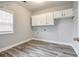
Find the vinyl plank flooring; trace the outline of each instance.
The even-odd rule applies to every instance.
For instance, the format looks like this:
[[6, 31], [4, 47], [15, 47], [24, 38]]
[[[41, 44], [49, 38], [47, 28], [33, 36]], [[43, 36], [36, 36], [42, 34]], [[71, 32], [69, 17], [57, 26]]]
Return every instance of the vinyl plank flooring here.
[[[38, 49], [40, 49], [48, 51], [50, 52], [50, 53], [55, 53], [53, 52], [58, 53], [62, 52], [64, 54], [68, 54], [75, 55], [74, 52], [75, 54], [74, 50], [70, 51], [69, 49], [69, 51], [65, 49], [63, 49], [59, 48], [61, 49], [53, 47], [49, 48], [51, 47], [41, 46], [42, 48], [39, 47]], [[36, 46], [36, 44], [31, 44], [31, 46]], [[51, 52], [49, 51], [51, 50]], [[54, 48], [54, 49], [53, 50], [53, 48]]]
[[32, 40], [28, 42], [17, 46], [10, 49], [2, 52], [0, 53], [0, 57], [77, 57], [77, 56], [73, 48], [70, 46], [59, 44], [46, 42], [37, 40]]
[[[28, 52], [26, 51], [30, 52], [28, 51], [35, 53], [37, 56], [38, 54], [45, 56], [43, 55], [48, 56], [53, 56], [55, 55], [50, 55], [50, 53], [48, 53], [45, 51], [39, 49], [39, 48], [32, 46], [28, 44], [24, 46], [26, 48], [24, 50], [17, 47], [15, 48], [22, 50], [20, 51]], [[42, 53], [43, 53], [44, 54], [42, 54]]]

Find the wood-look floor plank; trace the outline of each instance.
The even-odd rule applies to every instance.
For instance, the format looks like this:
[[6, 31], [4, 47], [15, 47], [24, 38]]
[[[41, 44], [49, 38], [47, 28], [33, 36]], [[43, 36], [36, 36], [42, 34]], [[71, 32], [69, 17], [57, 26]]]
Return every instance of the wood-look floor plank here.
[[[23, 51], [27, 53], [27, 50], [29, 52], [33, 52], [34, 55], [34, 52], [37, 56], [39, 54], [43, 56], [55, 56], [53, 54], [51, 55], [48, 53], [44, 51], [31, 46], [27, 44], [26, 46], [25, 44], [25, 49], [21, 49], [19, 50]], [[18, 47], [15, 48], [20, 49]]]
[[[54, 49], [52, 47], [50, 48], [50, 47], [43, 46], [43, 47], [42, 46], [40, 47], [39, 45], [38, 49], [42, 49], [50, 52], [51, 51], [52, 53], [57, 53], [57, 54], [62, 52], [63, 54], [69, 54], [69, 55], [73, 55], [74, 56], [75, 55], [76, 56], [75, 54], [74, 54], [75, 52], [74, 52], [74, 49], [73, 52], [72, 51], [68, 51], [68, 50], [66, 51], [66, 49], [58, 49], [58, 48], [55, 48]], [[38, 46], [36, 44], [30, 44], [31, 46]], [[41, 48], [42, 47], [42, 48]], [[74, 52], [74, 53], [73, 53]]]
[[28, 42], [17, 46], [8, 50], [1, 52], [0, 55], [2, 57], [76, 57], [77, 56], [73, 48], [70, 46], [59, 44], [54, 43], [50, 43], [42, 41], [34, 40], [32, 40]]
[[38, 46], [37, 47], [31, 44], [28, 44], [28, 47], [29, 45], [32, 49], [34, 46], [34, 48], [45, 52], [53, 55], [57, 55], [57, 52], [56, 54], [54, 50], [54, 52], [49, 51], [46, 49], [44, 49]]

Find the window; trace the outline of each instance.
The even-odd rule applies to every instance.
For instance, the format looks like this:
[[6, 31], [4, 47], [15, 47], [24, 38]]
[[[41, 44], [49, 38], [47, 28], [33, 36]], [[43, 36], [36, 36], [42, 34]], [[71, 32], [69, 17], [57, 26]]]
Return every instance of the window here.
[[12, 14], [5, 11], [0, 10], [0, 34], [14, 33], [13, 32], [13, 15]]

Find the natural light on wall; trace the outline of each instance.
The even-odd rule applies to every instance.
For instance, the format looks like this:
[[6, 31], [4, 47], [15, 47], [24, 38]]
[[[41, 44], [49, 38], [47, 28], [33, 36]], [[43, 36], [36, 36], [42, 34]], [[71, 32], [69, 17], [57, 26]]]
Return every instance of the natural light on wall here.
[[13, 14], [9, 13], [5, 11], [0, 10], [0, 34], [14, 33], [13, 32]]
[[33, 1], [36, 3], [42, 3], [46, 1], [44, 1]]

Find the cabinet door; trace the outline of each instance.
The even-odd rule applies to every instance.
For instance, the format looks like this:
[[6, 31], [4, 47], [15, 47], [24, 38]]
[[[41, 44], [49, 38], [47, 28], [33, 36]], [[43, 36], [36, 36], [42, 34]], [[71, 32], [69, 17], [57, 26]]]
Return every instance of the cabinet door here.
[[46, 25], [46, 14], [41, 14], [33, 16], [32, 17], [32, 26], [35, 26]]
[[50, 13], [46, 13], [33, 16], [32, 17], [32, 26], [36, 26], [47, 25], [54, 25], [53, 13], [51, 11]]
[[33, 16], [32, 17], [32, 26], [35, 26], [36, 24], [35, 18], [37, 17]]
[[40, 17], [41, 19], [41, 15], [36, 15], [36, 21], [35, 19], [36, 23], [37, 27], [38, 26], [42, 23], [39, 22], [41, 22]]
[[73, 9], [74, 8], [70, 9], [63, 10], [63, 16], [66, 17], [72, 17], [73, 15]]
[[46, 25], [46, 14], [44, 13], [45, 14], [41, 14], [40, 13], [39, 18], [40, 25]]
[[54, 25], [54, 23], [53, 12], [49, 12], [51, 13], [47, 13], [46, 20], [46, 25]]
[[59, 18], [63, 17], [63, 11], [62, 10], [60, 11], [55, 11], [54, 14], [54, 18]]
[[32, 26], [36, 26], [40, 24], [39, 19], [39, 15], [35, 15], [33, 16], [32, 17]]

